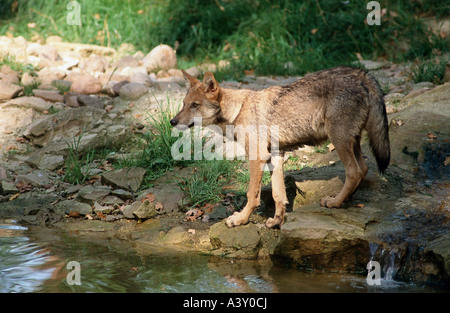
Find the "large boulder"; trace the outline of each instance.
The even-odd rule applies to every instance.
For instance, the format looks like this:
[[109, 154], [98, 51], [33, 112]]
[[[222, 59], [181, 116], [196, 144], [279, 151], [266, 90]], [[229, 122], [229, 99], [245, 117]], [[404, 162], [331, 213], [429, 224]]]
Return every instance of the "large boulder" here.
[[143, 59], [143, 64], [147, 69], [148, 72], [156, 72], [160, 70], [168, 70], [176, 67], [177, 64], [176, 51], [169, 46], [162, 44], [152, 49]]

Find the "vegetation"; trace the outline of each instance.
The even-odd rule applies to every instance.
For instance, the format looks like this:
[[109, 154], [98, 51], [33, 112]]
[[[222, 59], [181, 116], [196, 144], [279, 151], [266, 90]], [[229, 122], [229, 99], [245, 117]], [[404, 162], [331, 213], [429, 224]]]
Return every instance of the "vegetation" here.
[[59, 35], [66, 41], [98, 44], [117, 48], [123, 43], [130, 43], [138, 50], [146, 51], [163, 42], [176, 47], [181, 66], [188, 65], [195, 61], [217, 61], [221, 59], [231, 60], [231, 66], [217, 74], [222, 78], [234, 78], [242, 76], [244, 70], [253, 70], [256, 74], [295, 75], [357, 60], [357, 54], [365, 58], [385, 57], [399, 61], [421, 58], [429, 59], [448, 49], [448, 38], [443, 34], [435, 34], [423, 23], [423, 18], [434, 16], [441, 18], [450, 16], [450, 4], [437, 0], [381, 0], [381, 25], [367, 25], [365, 21], [368, 13], [365, 2], [353, 1], [312, 0], [298, 1], [243, 0], [239, 1], [207, 0], [195, 0], [191, 1], [173, 0], [96, 1], [92, 0], [80, 0], [81, 26], [67, 24], [67, 1], [7, 0], [1, 3], [2, 21], [0, 25], [0, 34], [21, 35], [28, 39], [37, 36]]

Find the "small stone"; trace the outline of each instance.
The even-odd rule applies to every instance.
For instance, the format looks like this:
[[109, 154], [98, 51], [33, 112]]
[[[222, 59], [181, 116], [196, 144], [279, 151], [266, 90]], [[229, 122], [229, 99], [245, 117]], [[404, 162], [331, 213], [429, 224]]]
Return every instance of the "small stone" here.
[[47, 174], [42, 171], [36, 170], [32, 172], [24, 175], [17, 175], [16, 178], [15, 182], [16, 184], [21, 183], [28, 183], [36, 187], [48, 187], [52, 185], [52, 183], [49, 178]]
[[37, 97], [41, 98], [47, 101], [56, 102], [63, 102], [64, 100], [64, 96], [62, 95], [57, 91], [42, 90], [38, 89], [34, 89], [33, 92], [33, 94]]
[[138, 83], [127, 83], [120, 88], [119, 95], [122, 99], [127, 100], [136, 100], [138, 99], [144, 95], [149, 92], [149, 88], [146, 86], [142, 84]]

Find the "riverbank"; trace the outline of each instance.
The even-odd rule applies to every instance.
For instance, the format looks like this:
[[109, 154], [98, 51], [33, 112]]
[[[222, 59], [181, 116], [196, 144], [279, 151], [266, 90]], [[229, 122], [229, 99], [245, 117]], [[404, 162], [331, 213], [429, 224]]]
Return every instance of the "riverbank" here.
[[[330, 272], [367, 274], [367, 263], [372, 260], [380, 263], [382, 277], [422, 284], [448, 285], [450, 269], [450, 236], [448, 191], [450, 135], [449, 116], [450, 83], [437, 85], [427, 82], [414, 83], [410, 78], [410, 65], [368, 60], [360, 61], [379, 81], [384, 91], [389, 119], [392, 161], [384, 176], [378, 175], [373, 157], [366, 141], [362, 148], [370, 170], [366, 180], [341, 210], [319, 207], [318, 199], [340, 188], [344, 180], [344, 169], [333, 147], [306, 147], [292, 152], [290, 159], [302, 164], [302, 169], [286, 171], [286, 180], [290, 209], [280, 230], [269, 230], [264, 225], [265, 218], [273, 212], [270, 184], [263, 187], [262, 196], [263, 204], [246, 226], [228, 229], [223, 220], [245, 202], [245, 197], [235, 190], [225, 190], [220, 202], [193, 208], [186, 205], [186, 193], [180, 188], [179, 177], [191, 178], [196, 170], [194, 165], [176, 167], [155, 180], [144, 182], [148, 170], [135, 166], [123, 166], [117, 169], [110, 165], [123, 157], [120, 150], [93, 160], [88, 179], [79, 184], [67, 183], [67, 162], [75, 138], [79, 138], [77, 153], [83, 155], [112, 143], [120, 146], [135, 142], [146, 122], [146, 115], [169, 109], [169, 103], [181, 103], [185, 93], [184, 81], [174, 63], [157, 65], [158, 73], [149, 69], [157, 62], [148, 55], [118, 56], [109, 48], [70, 44], [58, 42], [39, 47], [18, 39], [11, 43], [18, 56], [22, 44], [38, 64], [47, 64], [32, 79], [40, 79], [32, 93], [25, 97], [25, 73], [2, 67], [2, 81], [13, 90], [0, 106], [0, 217], [17, 219], [21, 224], [44, 228], [56, 227], [77, 238], [89, 239], [112, 238], [123, 240], [130, 246], [170, 246], [225, 258], [265, 260], [297, 269]], [[256, 77], [248, 74], [242, 82], [222, 82], [229, 88], [261, 88], [293, 82], [299, 77]], [[203, 64], [189, 69], [192, 74], [200, 77], [203, 68], [210, 70], [227, 64]], [[4, 81], [5, 76], [19, 79], [22, 85]]]

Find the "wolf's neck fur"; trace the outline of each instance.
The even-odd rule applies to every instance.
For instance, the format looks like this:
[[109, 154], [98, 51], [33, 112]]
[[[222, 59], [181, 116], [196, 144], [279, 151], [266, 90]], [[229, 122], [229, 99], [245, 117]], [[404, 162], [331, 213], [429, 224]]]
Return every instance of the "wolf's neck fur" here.
[[221, 122], [227, 125], [235, 124], [236, 119], [241, 111], [242, 107], [250, 93], [254, 91], [246, 89], [240, 89], [238, 90], [234, 89], [220, 88], [219, 101], [221, 109]]

